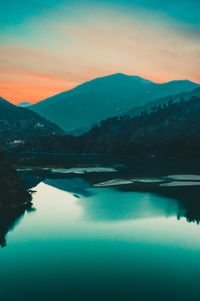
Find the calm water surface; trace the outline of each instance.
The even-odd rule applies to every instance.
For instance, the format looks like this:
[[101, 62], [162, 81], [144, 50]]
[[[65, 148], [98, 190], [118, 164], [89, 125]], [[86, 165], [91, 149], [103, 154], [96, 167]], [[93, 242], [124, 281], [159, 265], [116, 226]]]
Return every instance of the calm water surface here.
[[[34, 195], [34, 210], [18, 215], [4, 227], [7, 247], [0, 249], [0, 300], [15, 300], [19, 301], [30, 300], [73, 300], [134, 300], [138, 301], [149, 300], [164, 300], [171, 301], [175, 300], [200, 301], [200, 226], [194, 221], [198, 219], [199, 210], [198, 193], [195, 208], [180, 200], [179, 194], [168, 195], [159, 193], [124, 191], [114, 188], [95, 188], [79, 177], [71, 179], [47, 179], [42, 181], [33, 189], [37, 191]], [[189, 218], [195, 222], [188, 222]]]

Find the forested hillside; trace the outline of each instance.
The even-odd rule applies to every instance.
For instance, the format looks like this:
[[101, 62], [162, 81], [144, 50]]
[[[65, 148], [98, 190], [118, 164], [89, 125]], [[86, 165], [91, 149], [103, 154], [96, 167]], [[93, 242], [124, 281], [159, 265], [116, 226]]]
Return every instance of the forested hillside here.
[[78, 135], [91, 129], [94, 124], [104, 119], [123, 114], [132, 109], [139, 106], [144, 105], [150, 101], [163, 97], [183, 92], [188, 92], [199, 87], [199, 84], [186, 80], [182, 80], [172, 81], [160, 84], [151, 81], [140, 77], [118, 73], [107, 76], [101, 77], [84, 83], [71, 90], [53, 96], [37, 103], [29, 107], [29, 109], [34, 111], [51, 121], [57, 124], [67, 133]]
[[1, 98], [0, 99], [0, 145], [7, 147], [14, 147], [22, 142], [32, 138], [50, 134], [64, 134], [64, 132], [56, 125], [50, 122], [38, 115], [38, 114], [27, 109], [26, 108], [18, 107]]
[[127, 116], [116, 117], [101, 121], [100, 123], [93, 127], [91, 131], [79, 137], [70, 136], [50, 135], [26, 144], [17, 149], [26, 150], [52, 152], [88, 153], [120, 155], [153, 156], [160, 156], [167, 157], [171, 156], [188, 158], [198, 157], [200, 149], [200, 98], [194, 97], [186, 102], [173, 103], [171, 102], [167, 105], [154, 107], [153, 111], [149, 115], [145, 110], [140, 116], [134, 117]]
[[193, 97], [189, 102], [171, 103], [167, 105], [155, 107], [152, 113], [142, 112], [141, 116], [131, 118], [127, 116], [119, 118], [114, 118], [102, 121], [100, 125], [93, 128], [93, 130], [82, 137], [85, 152], [121, 154], [142, 155], [163, 156], [177, 156], [190, 157], [199, 155], [200, 147], [200, 98]]

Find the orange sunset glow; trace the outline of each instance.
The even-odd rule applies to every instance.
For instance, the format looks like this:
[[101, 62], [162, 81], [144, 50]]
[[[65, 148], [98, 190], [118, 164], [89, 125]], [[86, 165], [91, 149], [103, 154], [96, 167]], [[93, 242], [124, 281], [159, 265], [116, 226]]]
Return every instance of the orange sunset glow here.
[[[5, 41], [0, 47], [1, 56], [0, 63], [0, 96], [16, 104], [20, 102], [27, 101], [34, 103], [53, 95], [70, 89], [79, 84], [97, 77], [120, 72], [130, 75], [138, 75], [156, 82], [164, 82], [179, 79], [188, 79], [200, 83], [200, 77], [198, 67], [200, 60], [200, 42], [197, 30], [191, 27], [186, 28], [175, 20], [169, 19], [165, 16], [161, 18], [155, 13], [148, 14], [145, 10], [141, 12], [136, 9], [131, 12], [120, 10], [116, 7], [106, 9], [101, 6], [94, 5], [84, 10], [77, 6], [76, 11], [65, 8], [61, 11], [49, 11], [45, 18], [40, 19], [40, 16], [34, 17], [15, 27], [15, 32], [7, 32]], [[74, 14], [80, 12], [79, 20], [68, 18], [69, 14]], [[143, 18], [140, 17], [143, 12]]]

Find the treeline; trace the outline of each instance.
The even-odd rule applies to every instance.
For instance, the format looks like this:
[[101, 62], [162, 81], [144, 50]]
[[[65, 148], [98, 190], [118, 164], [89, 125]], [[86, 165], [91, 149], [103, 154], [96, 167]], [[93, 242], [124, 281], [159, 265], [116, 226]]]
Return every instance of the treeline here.
[[143, 112], [141, 116], [131, 117], [127, 115], [123, 116], [110, 118], [102, 121], [98, 124], [94, 125], [92, 129], [84, 135], [77, 137], [66, 135], [50, 135], [33, 140], [19, 147], [18, 150], [29, 151], [57, 152], [80, 153], [88, 153], [121, 155], [150, 156], [171, 157], [196, 158], [199, 156], [200, 146], [200, 98], [192, 97], [189, 101], [185, 102], [182, 98], [179, 103], [174, 103], [169, 100], [168, 104], [151, 109], [151, 113]]

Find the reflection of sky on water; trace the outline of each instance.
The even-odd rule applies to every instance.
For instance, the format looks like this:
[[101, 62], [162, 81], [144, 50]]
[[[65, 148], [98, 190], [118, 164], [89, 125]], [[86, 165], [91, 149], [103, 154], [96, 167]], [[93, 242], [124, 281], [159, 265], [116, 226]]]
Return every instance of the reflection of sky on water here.
[[36, 208], [36, 213], [25, 216], [21, 224], [17, 227], [15, 232], [10, 233], [9, 237], [10, 243], [30, 239], [37, 240], [72, 239], [113, 239], [120, 240], [172, 245], [180, 247], [197, 247], [197, 239], [200, 247], [200, 240], [197, 236], [200, 232], [198, 225], [191, 223], [187, 223], [185, 219], [177, 220], [177, 213], [178, 207], [175, 199], [171, 199], [150, 193], [132, 192], [123, 192], [113, 189], [97, 189], [89, 188], [92, 192], [90, 196], [82, 196], [78, 198], [71, 193], [58, 189], [43, 183], [41, 183], [34, 189], [38, 192], [34, 194], [34, 205]]
[[[80, 176], [69, 178], [50, 178], [44, 179], [40, 176], [26, 173], [24, 179], [27, 185], [35, 191], [33, 201], [36, 212], [27, 216], [27, 212], [23, 210], [22, 214], [17, 212], [8, 216], [4, 214], [5, 218], [1, 220], [0, 226], [2, 246], [5, 245], [5, 237], [8, 232], [14, 229], [15, 231], [9, 234], [9, 240], [19, 235], [21, 240], [24, 234], [27, 238], [36, 237], [66, 237], [89, 237], [94, 238], [99, 235], [101, 237], [110, 237], [117, 235], [121, 239], [134, 239], [137, 235], [139, 240], [143, 238], [152, 240], [154, 235], [159, 236], [159, 230], [166, 226], [168, 232], [172, 228], [171, 238], [176, 234], [179, 242], [180, 238], [177, 234], [179, 230], [184, 228], [195, 229], [196, 225], [188, 226], [186, 220], [199, 222], [200, 212], [200, 208], [198, 200], [199, 192], [198, 188], [185, 188], [185, 191], [180, 188], [162, 189], [154, 192], [124, 191], [123, 188], [112, 187], [97, 188], [92, 186], [90, 177], [88, 181]], [[159, 240], [164, 242], [169, 235], [165, 234], [163, 240], [161, 230]], [[149, 231], [149, 236], [145, 236], [145, 231]], [[178, 231], [173, 231], [174, 227], [178, 229]], [[17, 220], [19, 225], [15, 228]]]
[[[8, 246], [1, 250], [0, 263], [1, 267], [0, 278], [1, 287], [0, 294], [0, 300], [26, 301], [83, 300], [96, 301], [105, 300], [176, 301], [199, 300], [200, 242], [200, 227], [194, 223], [189, 223], [183, 218], [177, 220], [178, 201], [173, 197], [165, 196], [152, 193], [136, 192], [125, 192], [110, 188], [99, 189], [87, 187], [88, 195], [79, 193], [74, 187], [80, 183], [80, 192], [84, 186], [81, 181], [72, 182], [74, 191], [69, 192], [56, 188], [63, 183], [56, 180], [54, 187], [41, 181], [35, 188], [34, 201], [35, 212], [30, 214], [26, 212], [18, 225], [8, 236]], [[67, 181], [67, 186], [71, 182]]]

